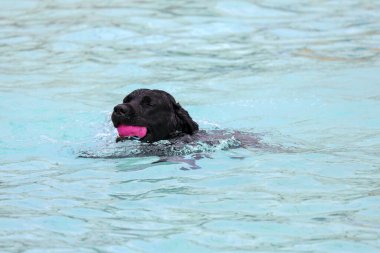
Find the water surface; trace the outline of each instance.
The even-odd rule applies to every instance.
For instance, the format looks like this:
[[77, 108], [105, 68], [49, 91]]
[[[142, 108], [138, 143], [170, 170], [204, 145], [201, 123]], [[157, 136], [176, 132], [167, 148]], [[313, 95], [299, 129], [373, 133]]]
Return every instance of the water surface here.
[[[380, 4], [375, 1], [358, 0], [336, 1], [171, 1], [50, 1], [2, 0], [0, 13], [0, 252], [44, 252], [293, 252], [380, 252], [380, 86]], [[141, 87], [163, 89], [171, 93], [190, 113], [203, 129], [238, 129], [260, 134], [265, 144], [290, 148], [280, 152], [255, 148], [227, 150], [217, 149], [196, 162], [200, 169], [180, 170], [189, 165], [180, 161], [155, 164], [157, 157], [106, 159], [89, 159], [77, 158], [81, 150], [102, 152], [113, 143], [116, 133], [110, 123], [110, 110], [130, 91]], [[190, 153], [184, 159], [193, 159]]]

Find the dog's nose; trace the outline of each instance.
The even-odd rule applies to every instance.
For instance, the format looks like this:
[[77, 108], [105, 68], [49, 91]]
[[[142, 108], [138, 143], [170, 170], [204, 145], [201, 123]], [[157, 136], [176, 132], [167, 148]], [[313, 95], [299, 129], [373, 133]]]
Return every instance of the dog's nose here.
[[122, 115], [128, 115], [132, 113], [132, 111], [130, 107], [124, 104], [120, 104], [114, 107], [114, 113]]

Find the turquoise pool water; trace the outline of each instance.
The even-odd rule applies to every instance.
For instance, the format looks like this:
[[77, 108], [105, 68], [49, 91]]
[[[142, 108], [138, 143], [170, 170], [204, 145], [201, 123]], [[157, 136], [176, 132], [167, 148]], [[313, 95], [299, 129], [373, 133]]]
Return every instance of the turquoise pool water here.
[[[221, 1], [50, 1], [2, 0], [0, 7], [0, 252], [86, 252], [346, 252], [380, 252], [380, 3], [376, 1], [356, 0], [338, 1]], [[100, 153], [111, 145], [117, 135], [110, 123], [110, 110], [129, 92], [140, 87], [164, 89], [174, 95], [204, 129], [222, 128], [251, 131], [260, 135], [265, 143], [271, 146], [282, 146], [281, 152], [258, 148], [226, 150], [216, 149], [205, 158], [196, 161], [200, 169], [181, 170], [186, 164], [180, 161], [152, 164], [158, 157], [111, 159], [80, 159], [77, 154], [84, 150]]]

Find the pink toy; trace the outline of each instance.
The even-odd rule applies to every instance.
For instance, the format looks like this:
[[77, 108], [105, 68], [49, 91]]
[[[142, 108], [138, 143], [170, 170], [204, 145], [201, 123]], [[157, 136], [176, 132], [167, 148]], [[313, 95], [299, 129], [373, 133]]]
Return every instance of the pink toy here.
[[117, 129], [118, 132], [120, 137], [131, 137], [135, 136], [141, 138], [145, 137], [147, 133], [147, 128], [142, 126], [134, 126], [120, 125]]

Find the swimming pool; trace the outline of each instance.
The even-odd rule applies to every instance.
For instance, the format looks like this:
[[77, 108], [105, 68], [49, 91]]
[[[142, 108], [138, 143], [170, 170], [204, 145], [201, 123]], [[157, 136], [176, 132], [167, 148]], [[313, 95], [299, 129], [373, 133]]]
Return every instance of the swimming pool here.
[[[47, 1], [25, 1], [1, 1], [0, 24], [0, 252], [7, 252], [329, 252], [380, 252], [380, 74], [380, 4], [373, 1], [358, 0], [336, 1], [180, 1]], [[239, 129], [257, 133], [269, 145], [285, 147], [281, 152], [257, 149], [214, 150], [210, 156], [196, 161], [200, 169], [181, 170], [186, 164], [178, 162], [152, 164], [158, 157], [110, 159], [91, 159], [77, 158], [82, 149], [100, 152], [114, 141], [116, 134], [110, 123], [110, 110], [129, 92], [140, 87], [164, 89], [181, 102], [203, 129]]]

